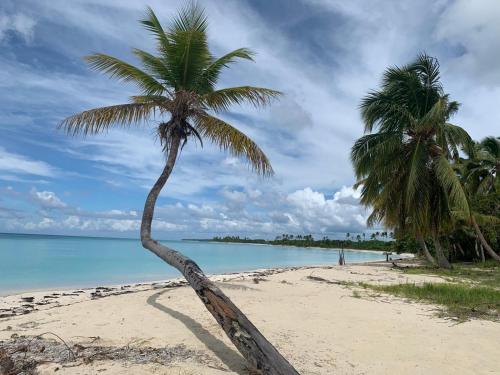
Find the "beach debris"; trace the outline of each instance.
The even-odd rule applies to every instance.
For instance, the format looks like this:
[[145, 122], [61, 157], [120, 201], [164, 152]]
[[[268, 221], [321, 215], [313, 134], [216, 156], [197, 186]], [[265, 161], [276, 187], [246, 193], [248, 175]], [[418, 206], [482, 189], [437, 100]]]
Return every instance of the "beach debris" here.
[[393, 260], [392, 265], [393, 268], [401, 269], [414, 268], [411, 266], [401, 266], [396, 263]]
[[[157, 363], [165, 365], [173, 362], [187, 360], [207, 364], [213, 361], [206, 353], [186, 348], [183, 344], [170, 347], [161, 347], [157, 348], [146, 346], [133, 346], [129, 344], [122, 346], [104, 346], [95, 344], [95, 338], [87, 343], [75, 343], [71, 345], [59, 336], [51, 332], [47, 332], [41, 335], [33, 336], [23, 336], [13, 335], [10, 340], [0, 340], [0, 375], [36, 375], [36, 367], [40, 364], [51, 363], [59, 364], [63, 367], [76, 366], [104, 360], [121, 361], [137, 364]], [[43, 336], [52, 336], [52, 338], [47, 338]]]
[[325, 279], [324, 278], [311, 275], [309, 275], [308, 277], [307, 275], [307, 279], [319, 282], [330, 284], [341, 285], [345, 285], [345, 282], [339, 281], [333, 281]]
[[12, 373], [14, 369], [15, 365], [13, 360], [12, 359], [5, 350], [0, 349], [0, 374], [4, 375], [2, 374], [8, 375]]
[[267, 279], [260, 277], [254, 277], [252, 280], [255, 284], [259, 284], [259, 282], [264, 281], [268, 281]]

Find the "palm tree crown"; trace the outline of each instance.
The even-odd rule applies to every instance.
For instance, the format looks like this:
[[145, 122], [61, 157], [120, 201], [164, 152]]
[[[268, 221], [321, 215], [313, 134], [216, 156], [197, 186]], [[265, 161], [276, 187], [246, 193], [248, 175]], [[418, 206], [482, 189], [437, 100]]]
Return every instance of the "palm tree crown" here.
[[400, 232], [406, 232], [437, 235], [446, 223], [450, 221], [452, 207], [468, 212], [468, 202], [461, 185], [449, 161], [458, 158], [460, 149], [469, 147], [471, 140], [466, 131], [448, 121], [458, 109], [459, 103], [449, 100], [449, 96], [444, 93], [439, 76], [439, 65], [436, 59], [423, 54], [418, 57], [414, 63], [405, 66], [390, 68], [385, 72], [381, 90], [370, 92], [361, 102], [361, 112], [367, 134], [356, 141], [352, 149], [351, 156], [358, 182], [362, 187], [361, 200], [363, 204], [373, 206], [373, 211], [369, 218], [369, 225], [382, 220], [387, 227], [395, 228]]
[[464, 178], [465, 182], [469, 187], [472, 193], [486, 194], [500, 190], [499, 189], [499, 178], [498, 173], [500, 169], [500, 139], [493, 137], [486, 137], [479, 143], [475, 145], [474, 151], [470, 157], [466, 162], [464, 168]]
[[274, 98], [281, 94], [277, 91], [258, 87], [244, 86], [219, 89], [215, 87], [222, 70], [239, 59], [252, 60], [253, 52], [245, 48], [240, 48], [217, 58], [210, 53], [207, 42], [207, 20], [203, 10], [193, 3], [181, 10], [168, 28], [164, 29], [152, 9], [148, 8], [147, 17], [140, 23], [156, 37], [157, 56], [140, 49], [134, 49], [133, 53], [142, 62], [142, 69], [111, 56], [99, 53], [85, 57], [87, 61], [93, 69], [103, 72], [122, 81], [134, 83], [140, 91], [140, 95], [132, 97], [129, 103], [88, 110], [65, 119], [60, 125], [70, 134], [89, 134], [98, 133], [116, 125], [127, 126], [140, 123], [152, 119], [156, 115], [170, 115], [169, 120], [158, 123], [157, 134], [166, 152], [170, 148], [173, 138], [180, 137], [183, 146], [190, 136], [201, 141], [206, 138], [234, 155], [247, 158], [252, 168], [262, 175], [271, 175], [273, 171], [270, 162], [262, 150], [248, 137], [233, 126], [214, 115], [229, 108], [233, 104], [250, 103], [256, 106], [266, 105]]

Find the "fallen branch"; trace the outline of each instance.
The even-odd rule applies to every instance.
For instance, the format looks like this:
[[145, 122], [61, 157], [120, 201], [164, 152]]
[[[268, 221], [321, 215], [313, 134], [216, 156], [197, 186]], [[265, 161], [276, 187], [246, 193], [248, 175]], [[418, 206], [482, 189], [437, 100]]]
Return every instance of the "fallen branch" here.
[[329, 284], [340, 285], [345, 285], [345, 283], [341, 281], [333, 281], [325, 279], [324, 278], [310, 275], [306, 277], [308, 278], [307, 279], [311, 280], [325, 283]]

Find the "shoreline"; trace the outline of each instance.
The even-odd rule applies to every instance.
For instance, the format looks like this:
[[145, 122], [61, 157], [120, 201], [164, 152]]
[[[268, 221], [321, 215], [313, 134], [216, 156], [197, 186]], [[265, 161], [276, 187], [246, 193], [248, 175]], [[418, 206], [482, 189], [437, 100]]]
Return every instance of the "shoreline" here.
[[[65, 306], [86, 300], [90, 300], [126, 294], [136, 293], [150, 290], [181, 287], [188, 286], [188, 282], [181, 276], [180, 277], [168, 279], [133, 283], [128, 283], [109, 285], [81, 288], [51, 288], [29, 291], [15, 292], [11, 294], [4, 295], [0, 295], [0, 319], [13, 317], [51, 308]], [[216, 283], [227, 282], [237, 280], [244, 280], [262, 277], [297, 270], [330, 268], [337, 265], [308, 265], [306, 266], [284, 267], [258, 269], [249, 271], [214, 274], [207, 275], [208, 278]], [[381, 262], [379, 261], [367, 261], [369, 262], [357, 263], [358, 265]]]
[[[189, 285], [183, 276], [175, 278], [144, 282], [115, 284], [81, 288], [47, 288], [29, 291], [16, 292], [5, 295], [0, 295], [0, 319], [29, 314], [33, 312], [51, 308], [69, 305], [87, 300], [91, 300], [113, 296], [142, 292], [150, 290], [177, 288]], [[380, 260], [345, 264], [341, 266], [334, 264], [326, 264], [284, 267], [267, 268], [238, 272], [231, 272], [216, 274], [206, 274], [208, 278], [216, 283], [221, 283], [233, 281], [240, 281], [264, 277], [291, 271], [326, 269], [331, 269], [335, 267], [340, 267], [371, 265], [389, 265], [390, 263]], [[401, 261], [413, 259], [412, 257], [397, 259]]]
[[[82, 291], [92, 290], [98, 288], [118, 288], [126, 286], [129, 287], [158, 284], [180, 280], [184, 280], [181, 274], [179, 277], [164, 279], [158, 279], [146, 281], [142, 280], [115, 284], [102, 283], [96, 282], [97, 286], [73, 286], [47, 287], [25, 290], [14, 290], [5, 292], [0, 291], [0, 300], [3, 298], [13, 296], [20, 296], [25, 294], [46, 293], [64, 293], [73, 290], [84, 290]], [[263, 272], [273, 270], [283, 270], [283, 272], [290, 269], [294, 269], [324, 267], [334, 266], [338, 264], [333, 263], [331, 264], [317, 264], [298, 266], [261, 268], [241, 271], [231, 271], [213, 274], [206, 274], [208, 278], [238, 274], [246, 274], [258, 272]], [[393, 260], [402, 260], [415, 258], [415, 255], [410, 253], [397, 254], [399, 258]], [[358, 265], [372, 263], [382, 262], [385, 260], [381, 259], [382, 260], [372, 260], [361, 262], [348, 263], [348, 265]], [[344, 251], [361, 251], [373, 253], [380, 253], [380, 251], [370, 250], [344, 249]], [[275, 245], [253, 244], [259, 246], [280, 246], [287, 247], [287, 245]], [[329, 249], [325, 248], [311, 247], [312, 248], [324, 250], [341, 250], [339, 249]]]

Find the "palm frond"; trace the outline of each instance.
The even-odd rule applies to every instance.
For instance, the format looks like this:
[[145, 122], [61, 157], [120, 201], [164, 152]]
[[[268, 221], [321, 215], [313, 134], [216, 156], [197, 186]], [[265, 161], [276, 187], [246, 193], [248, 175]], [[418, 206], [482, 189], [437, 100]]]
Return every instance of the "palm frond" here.
[[112, 125], [127, 126], [134, 124], [139, 124], [149, 119], [154, 114], [155, 104], [149, 103], [132, 103], [98, 108], [79, 113], [67, 118], [60, 123], [59, 127], [71, 135], [84, 134], [84, 135], [93, 134], [105, 131]]
[[257, 144], [242, 132], [222, 120], [207, 114], [199, 114], [195, 119], [195, 124], [194, 126], [202, 138], [207, 138], [213, 143], [217, 145], [224, 151], [228, 151], [234, 156], [246, 158], [254, 171], [264, 176], [269, 176], [274, 174], [271, 164], [267, 157]]
[[454, 159], [458, 159], [458, 151], [461, 150], [470, 155], [474, 153], [474, 143], [472, 139], [465, 129], [459, 126], [448, 123], [444, 123], [441, 127], [442, 132], [443, 136], [442, 140], [438, 143], [443, 149], [447, 147], [452, 152], [447, 157], [454, 157]]
[[122, 81], [135, 83], [146, 95], [160, 95], [165, 91], [165, 87], [152, 76], [128, 63], [116, 58], [105, 54], [98, 53], [84, 57], [92, 68], [108, 74], [112, 77], [117, 78]]
[[167, 83], [171, 88], [175, 87], [175, 81], [171, 71], [168, 66], [162, 58], [153, 55], [145, 51], [135, 48], [132, 52], [139, 58], [149, 74], [159, 81]]
[[193, 31], [206, 32], [208, 21], [204, 9], [198, 4], [194, 1], [189, 1], [179, 12], [177, 16], [173, 21], [169, 29], [170, 33], [173, 33], [181, 31]]
[[193, 2], [190, 2], [182, 9], [170, 25], [168, 30], [169, 44], [165, 57], [167, 65], [172, 74], [172, 78], [175, 83], [175, 90], [181, 90], [192, 91], [196, 89], [196, 84], [198, 79], [204, 70], [211, 63], [211, 56], [208, 47], [206, 31], [207, 25], [207, 19], [203, 9]]
[[446, 158], [442, 154], [434, 159], [435, 171], [435, 175], [437, 180], [444, 191], [448, 195], [450, 204], [454, 209], [463, 211], [467, 213], [470, 212], [467, 196], [458, 177]]
[[228, 66], [236, 61], [236, 59], [244, 59], [248, 60], [253, 61], [253, 57], [254, 53], [250, 50], [246, 48], [240, 48], [226, 54], [218, 58], [213, 60], [202, 73], [197, 84], [199, 92], [204, 94], [213, 91], [215, 85], [222, 69]]
[[283, 94], [278, 91], [265, 88], [246, 86], [242, 86], [240, 87], [235, 87], [222, 89], [214, 91], [203, 96], [202, 100], [206, 106], [217, 112], [222, 111], [226, 111], [234, 104], [238, 105], [247, 102], [255, 106], [256, 107], [268, 105], [274, 99]]
[[147, 7], [147, 11], [146, 18], [140, 21], [146, 29], [155, 35], [158, 43], [158, 51], [162, 54], [166, 54], [168, 50], [170, 43], [168, 37], [153, 10], [149, 7]]

